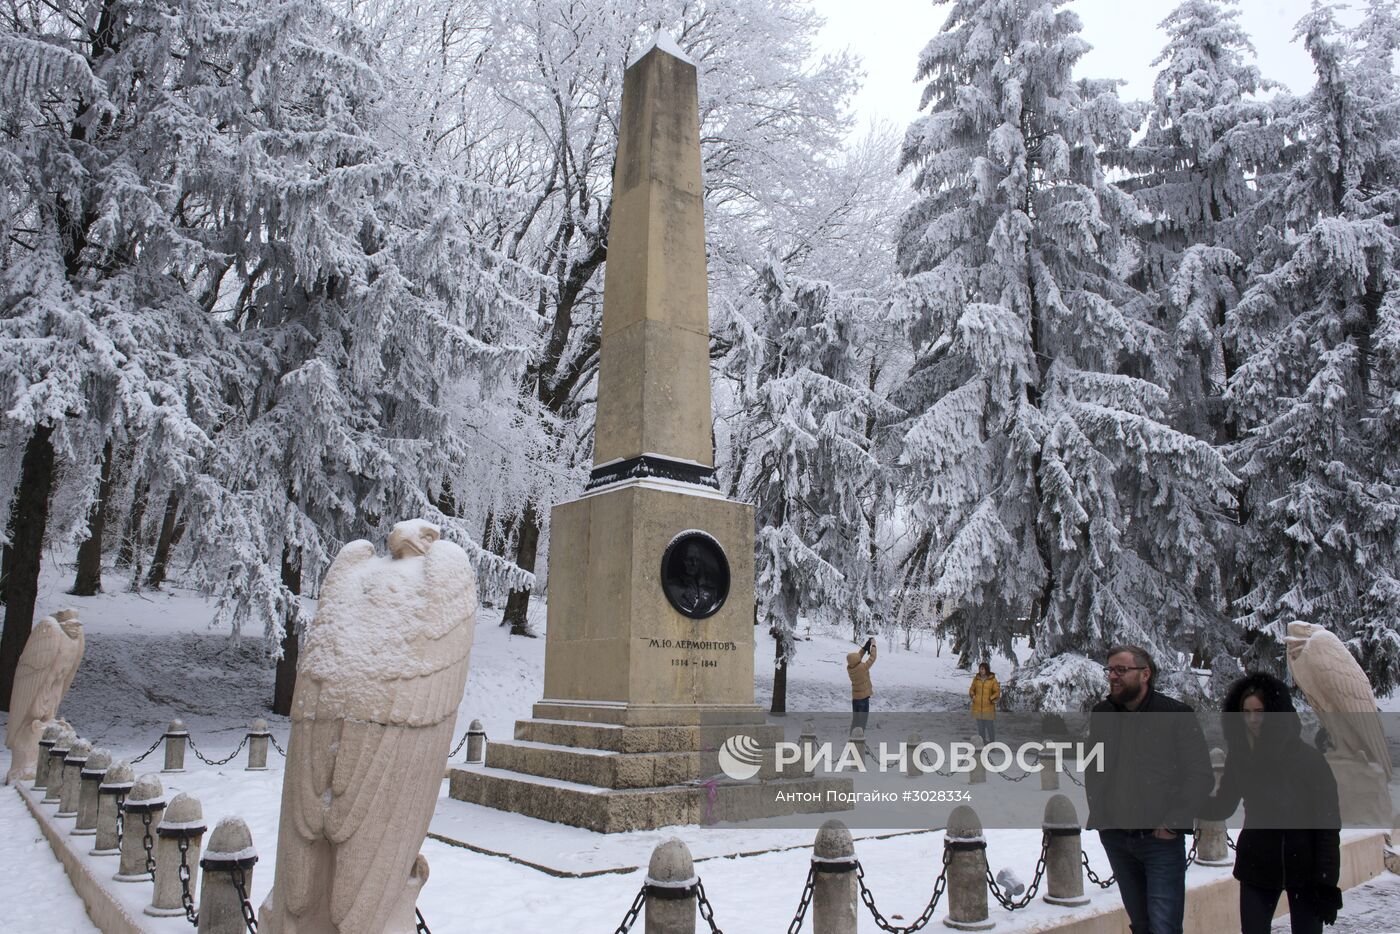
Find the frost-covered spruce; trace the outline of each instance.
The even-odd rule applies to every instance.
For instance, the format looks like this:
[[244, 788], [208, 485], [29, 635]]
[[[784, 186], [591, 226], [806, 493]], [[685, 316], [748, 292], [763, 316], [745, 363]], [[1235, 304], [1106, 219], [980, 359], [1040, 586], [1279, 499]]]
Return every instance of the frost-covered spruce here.
[[[1213, 447], [1167, 425], [1168, 392], [1134, 364], [1157, 337], [1144, 296], [1126, 281], [1127, 234], [1143, 217], [1131, 197], [1108, 181], [1097, 157], [1101, 146], [1126, 147], [1132, 123], [1107, 82], [1073, 81], [1072, 69], [1086, 50], [1077, 16], [1056, 0], [959, 0], [919, 58], [926, 113], [907, 132], [903, 159], [920, 197], [904, 217], [897, 248], [918, 362], [895, 401], [909, 412], [901, 456], [913, 530], [921, 537], [917, 568], [950, 612], [946, 625], [966, 657], [991, 649], [1010, 654], [1013, 620], [1036, 609], [1037, 664], [1065, 653], [1096, 653], [1120, 639], [1173, 649], [1186, 642], [1184, 627], [1204, 612], [1194, 580], [1208, 569], [1188, 557], [1202, 526], [1199, 512], [1219, 502], [1231, 477]], [[1154, 511], [1168, 516], [1139, 534], [1135, 524]]]
[[1325, 626], [1343, 639], [1361, 662], [1378, 695], [1400, 685], [1400, 557], [1394, 532], [1400, 513], [1400, 320], [1396, 287], [1397, 211], [1400, 206], [1400, 85], [1391, 62], [1400, 40], [1400, 22], [1392, 5], [1376, 0], [1356, 27], [1341, 29], [1330, 5], [1318, 5], [1299, 22], [1298, 32], [1314, 62], [1318, 83], [1288, 116], [1292, 158], [1282, 174], [1264, 181], [1278, 190], [1269, 202], [1276, 210], [1254, 263], [1255, 281], [1229, 319], [1229, 336], [1244, 359], [1229, 381], [1230, 412], [1245, 430], [1233, 458], [1247, 484], [1244, 555], [1250, 588], [1241, 600], [1239, 621], [1254, 637], [1250, 662], [1281, 671], [1284, 626], [1297, 619]]

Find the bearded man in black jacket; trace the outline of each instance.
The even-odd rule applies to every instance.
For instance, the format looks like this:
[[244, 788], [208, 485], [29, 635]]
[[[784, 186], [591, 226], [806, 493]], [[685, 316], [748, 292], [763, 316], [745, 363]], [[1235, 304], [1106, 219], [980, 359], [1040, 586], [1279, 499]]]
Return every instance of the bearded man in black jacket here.
[[1149, 653], [1139, 646], [1123, 645], [1110, 648], [1106, 668], [1110, 695], [1092, 709], [1088, 739], [1091, 749], [1102, 744], [1102, 771], [1085, 770], [1085, 783], [1089, 806], [1087, 826], [1097, 830], [1115, 876], [1133, 934], [1181, 934], [1184, 920], [1186, 856], [1184, 836], [1192, 831], [1194, 819], [1215, 783], [1203, 732], [1190, 707], [1155, 690], [1158, 668]]

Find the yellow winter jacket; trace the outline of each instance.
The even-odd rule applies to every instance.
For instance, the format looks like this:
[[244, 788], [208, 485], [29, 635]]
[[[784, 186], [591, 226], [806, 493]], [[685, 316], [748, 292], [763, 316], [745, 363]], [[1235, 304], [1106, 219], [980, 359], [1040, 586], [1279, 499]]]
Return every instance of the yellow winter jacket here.
[[993, 675], [985, 678], [975, 676], [969, 688], [969, 695], [972, 700], [972, 712], [975, 719], [995, 719], [996, 704], [1000, 696], [1000, 688], [997, 678]]
[[876, 649], [873, 644], [866, 660], [862, 663], [860, 651], [849, 653], [846, 657], [848, 675], [851, 681], [852, 689], [852, 700], [858, 700], [871, 697], [873, 693], [873, 687], [869, 672], [870, 667], [874, 664], [876, 657]]

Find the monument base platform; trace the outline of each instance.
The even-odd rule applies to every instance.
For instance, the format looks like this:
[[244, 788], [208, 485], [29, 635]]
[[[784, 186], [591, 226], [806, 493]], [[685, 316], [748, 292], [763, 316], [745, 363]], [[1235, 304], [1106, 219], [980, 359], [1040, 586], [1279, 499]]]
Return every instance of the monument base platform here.
[[[849, 809], [849, 805], [829, 798], [828, 792], [851, 792], [852, 780], [796, 774], [781, 778], [775, 762], [775, 744], [783, 738], [783, 728], [744, 718], [744, 722], [629, 725], [622, 723], [537, 718], [516, 722], [515, 740], [488, 743], [485, 764], [449, 769], [449, 795], [453, 799], [604, 833], [615, 833], [679, 825], [729, 822]], [[759, 750], [758, 772], [751, 780], [737, 781], [726, 776], [719, 767], [717, 749], [736, 733], [752, 737]], [[535, 714], [553, 713], [556, 705], [536, 704]]]

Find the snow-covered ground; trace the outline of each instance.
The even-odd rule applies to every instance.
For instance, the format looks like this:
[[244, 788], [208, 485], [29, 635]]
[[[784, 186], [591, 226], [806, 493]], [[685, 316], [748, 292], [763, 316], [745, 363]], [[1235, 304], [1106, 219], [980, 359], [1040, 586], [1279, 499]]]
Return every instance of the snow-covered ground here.
[[[220, 758], [236, 747], [252, 717], [266, 716], [280, 742], [288, 735], [286, 721], [266, 714], [273, 678], [256, 634], [237, 641], [207, 629], [212, 607], [201, 596], [173, 587], [166, 592], [130, 594], [109, 573], [108, 594], [86, 600], [62, 593], [71, 575], [46, 573], [39, 606], [43, 613], [67, 605], [78, 607], [88, 635], [86, 656], [63, 711], [81, 734], [120, 756], [136, 756], [150, 747], [170, 719], [181, 717], [208, 758]], [[434, 932], [521, 930], [596, 932], [615, 928], [641, 883], [641, 871], [562, 879], [517, 862], [428, 839], [423, 850], [432, 872], [419, 904]], [[93, 931], [62, 870], [18, 796], [8, 790], [0, 798], [0, 905], [0, 931]], [[730, 934], [784, 930], [796, 907], [811, 850], [795, 848], [749, 856], [702, 859], [697, 864], [721, 927]], [[544, 639], [511, 639], [499, 623], [499, 611], [484, 609], [478, 622], [469, 686], [459, 712], [459, 730], [472, 718], [482, 719], [489, 736], [507, 737], [540, 697]], [[166, 793], [191, 792], [203, 802], [208, 825], [229, 814], [248, 821], [260, 854], [251, 892], [255, 905], [267, 895], [273, 876], [282, 760], [273, 753], [268, 773], [245, 773], [243, 754], [225, 767], [208, 767], [189, 755], [185, 774], [163, 776]], [[930, 892], [942, 858], [942, 834], [924, 833], [858, 841], [857, 850], [879, 909], [898, 924], [918, 917]], [[956, 669], [956, 658], [926, 640], [909, 650], [885, 643], [874, 671], [877, 709], [963, 709], [968, 675]], [[789, 710], [844, 710], [849, 698], [843, 659], [850, 642], [834, 634], [816, 633], [802, 643], [789, 675]], [[652, 847], [669, 833], [605, 836], [518, 819], [535, 850], [556, 846], [596, 854], [599, 866], [643, 866]], [[1345, 916], [1337, 931], [1366, 932], [1400, 929], [1393, 907], [1400, 903], [1400, 878], [1388, 875], [1348, 895]], [[1038, 853], [1039, 834], [994, 830], [987, 833], [991, 868], [1010, 867], [1025, 879]], [[1037, 903], [1013, 916], [993, 907], [999, 930], [1025, 930], [1118, 902], [1116, 890], [1094, 891], [1090, 907], [1073, 911]], [[676, 829], [698, 853], [753, 851], [801, 840], [797, 831], [750, 832], [743, 846], [735, 847], [703, 828]], [[771, 642], [760, 640], [755, 661], [761, 704], [771, 691]], [[1106, 872], [1107, 864], [1091, 833], [1083, 838], [1092, 863]], [[1219, 878], [1227, 869], [1192, 868], [1192, 880]], [[124, 886], [123, 898], [141, 898], [143, 886]], [[160, 768], [159, 749], [138, 770]], [[158, 922], [160, 930], [180, 931], [182, 922]], [[472, 807], [444, 799], [441, 810]], [[543, 605], [535, 628], [543, 630]]]

